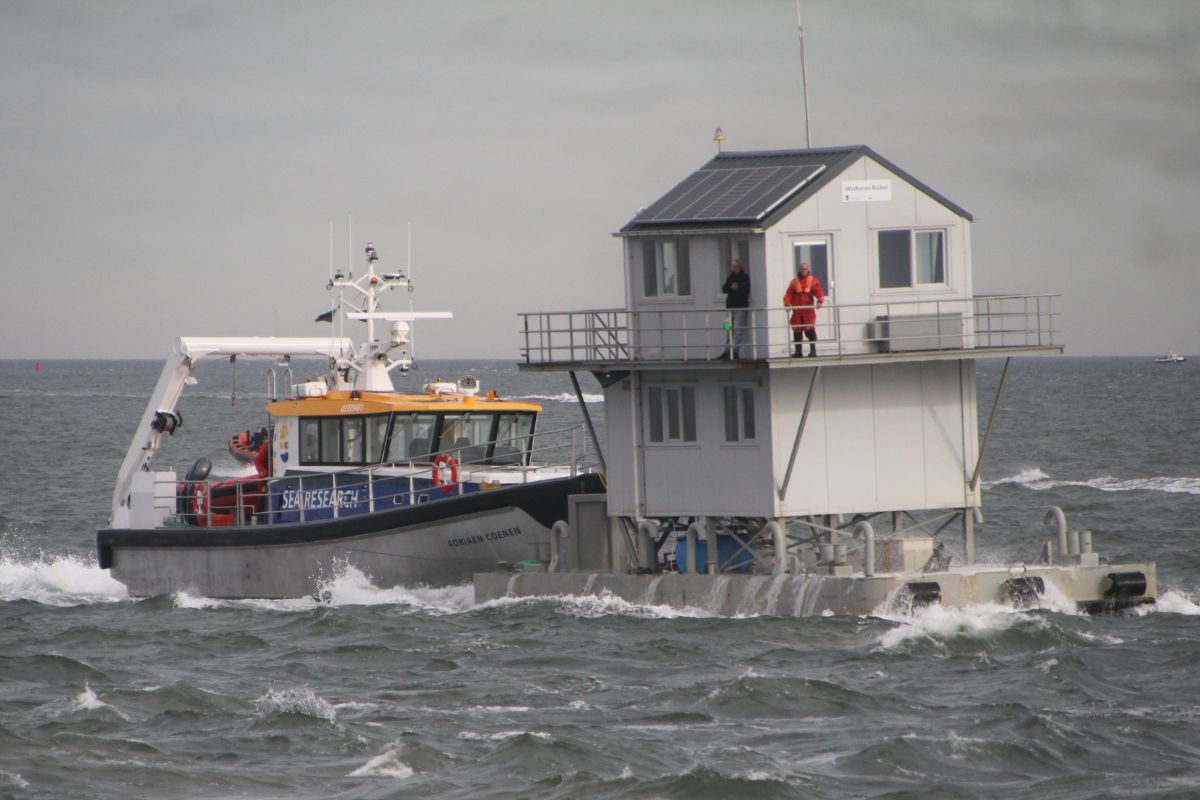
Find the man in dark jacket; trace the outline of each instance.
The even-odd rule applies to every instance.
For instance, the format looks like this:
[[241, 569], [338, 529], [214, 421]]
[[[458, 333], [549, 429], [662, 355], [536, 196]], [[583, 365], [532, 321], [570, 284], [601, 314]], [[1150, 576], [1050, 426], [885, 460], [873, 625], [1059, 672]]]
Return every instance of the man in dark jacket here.
[[736, 259], [731, 262], [730, 272], [722, 287], [722, 291], [726, 296], [726, 307], [729, 311], [731, 328], [726, 348], [719, 359], [740, 358], [740, 350], [749, 321], [750, 280], [740, 261]]

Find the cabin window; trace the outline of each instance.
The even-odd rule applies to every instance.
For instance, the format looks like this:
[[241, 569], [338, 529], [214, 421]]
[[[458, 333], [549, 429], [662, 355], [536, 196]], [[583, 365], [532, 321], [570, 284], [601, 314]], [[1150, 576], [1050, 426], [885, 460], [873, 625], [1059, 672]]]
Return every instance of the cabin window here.
[[478, 463], [485, 460], [492, 433], [492, 426], [496, 416], [492, 414], [466, 413], [458, 416], [446, 415], [443, 421], [437, 449], [441, 452], [448, 452], [460, 463]]
[[420, 414], [414, 413], [396, 415], [388, 443], [386, 462], [418, 461], [429, 461], [432, 443], [438, 417], [436, 414]]
[[530, 412], [514, 412], [499, 414], [495, 440], [495, 446], [491, 461], [496, 464], [524, 463], [531, 449], [531, 438], [534, 428], [535, 414]]
[[342, 419], [342, 462], [347, 463], [363, 463], [363, 419], [359, 417]]
[[731, 385], [725, 385], [723, 389], [723, 401], [725, 436], [725, 442], [753, 441], [756, 437], [754, 391], [752, 387]]
[[696, 442], [695, 391], [693, 386], [647, 386], [647, 423], [649, 430], [649, 441], [658, 443], [683, 442]]
[[914, 231], [910, 230], [887, 230], [878, 232], [879, 278], [880, 288], [912, 288], [917, 286], [945, 284], [945, 232], [941, 230]]
[[642, 243], [643, 291], [645, 297], [671, 297], [691, 295], [690, 282], [689, 241], [685, 239], [644, 239]]
[[388, 422], [388, 414], [366, 416], [302, 418], [300, 422], [300, 447], [299, 460], [301, 464], [354, 464], [377, 463], [381, 455]]
[[365, 418], [365, 454], [367, 463], [379, 463], [383, 453], [383, 449], [389, 418], [386, 414], [369, 416]]
[[322, 463], [337, 463], [341, 461], [341, 419], [334, 417], [320, 419], [320, 426], [321, 452], [320, 459]]
[[300, 464], [321, 464], [320, 451], [320, 419], [309, 418], [300, 420]]

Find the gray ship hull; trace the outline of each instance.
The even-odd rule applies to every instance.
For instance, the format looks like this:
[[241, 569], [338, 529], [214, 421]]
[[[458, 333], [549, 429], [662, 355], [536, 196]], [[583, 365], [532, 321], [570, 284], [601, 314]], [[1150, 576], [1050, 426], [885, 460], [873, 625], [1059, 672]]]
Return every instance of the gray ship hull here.
[[340, 519], [305, 523], [203, 529], [187, 527], [138, 530], [107, 529], [97, 533], [100, 567], [105, 568], [135, 596], [155, 596], [180, 591], [213, 598], [291, 598], [317, 594], [323, 583], [348, 566], [361, 570], [377, 586], [453, 585], [469, 582], [474, 573], [526, 559], [547, 545], [554, 521], [566, 518], [570, 495], [602, 491], [597, 476], [585, 475], [579, 477], [541, 481], [404, 508]]

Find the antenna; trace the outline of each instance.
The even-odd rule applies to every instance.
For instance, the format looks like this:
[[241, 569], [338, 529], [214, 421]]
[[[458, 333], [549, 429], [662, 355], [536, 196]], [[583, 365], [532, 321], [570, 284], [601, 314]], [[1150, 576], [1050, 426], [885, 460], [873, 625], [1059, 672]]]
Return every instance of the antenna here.
[[[346, 276], [348, 280], [352, 278], [352, 273], [354, 261], [352, 227], [352, 212], [347, 212], [348, 226], [347, 246], [348, 250], [347, 275]], [[345, 313], [338, 316], [338, 332], [339, 336], [344, 336], [344, 321]], [[339, 308], [342, 304], [342, 295], [339, 290], [338, 303], [339, 301]]]
[[805, 61], [803, 27], [801, 17], [800, 0], [796, 0], [797, 21], [800, 50], [801, 75], [802, 79], [802, 93], [804, 106], [805, 148], [811, 148], [810, 122]]
[[717, 145], [717, 150], [719, 154], [721, 151], [721, 147], [722, 143], [726, 138], [721, 128], [717, 127], [713, 136], [713, 140]]
[[334, 224], [331, 219], [329, 222], [329, 280], [332, 284], [333, 276], [333, 260], [334, 238]]

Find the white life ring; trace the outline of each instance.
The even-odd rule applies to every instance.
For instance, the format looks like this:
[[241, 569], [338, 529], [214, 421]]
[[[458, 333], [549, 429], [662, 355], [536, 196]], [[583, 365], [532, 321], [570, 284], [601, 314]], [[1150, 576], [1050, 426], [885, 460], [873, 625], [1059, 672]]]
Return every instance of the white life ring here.
[[458, 482], [459, 477], [457, 461], [448, 453], [441, 453], [435, 457], [432, 463], [432, 485], [444, 493], [450, 493]]

